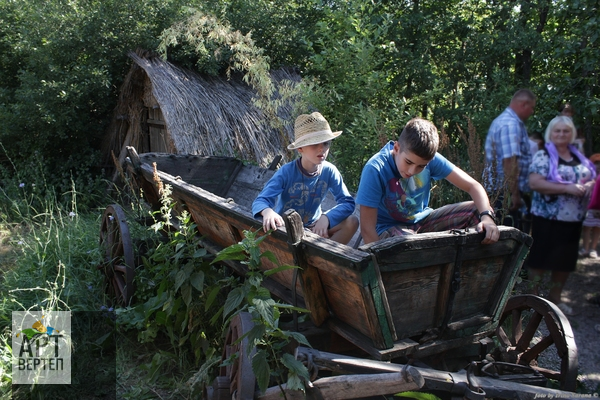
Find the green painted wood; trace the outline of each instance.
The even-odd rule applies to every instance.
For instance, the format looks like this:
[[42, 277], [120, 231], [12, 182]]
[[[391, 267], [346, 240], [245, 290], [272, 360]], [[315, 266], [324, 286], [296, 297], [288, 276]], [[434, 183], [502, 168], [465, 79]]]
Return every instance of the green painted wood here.
[[395, 330], [391, 321], [391, 313], [381, 278], [379, 272], [379, 268], [374, 257], [368, 268], [364, 270], [362, 274], [363, 278], [363, 283], [366, 289], [370, 291], [375, 309], [378, 325], [383, 341], [381, 348], [389, 348], [393, 346], [393, 341], [396, 337]]

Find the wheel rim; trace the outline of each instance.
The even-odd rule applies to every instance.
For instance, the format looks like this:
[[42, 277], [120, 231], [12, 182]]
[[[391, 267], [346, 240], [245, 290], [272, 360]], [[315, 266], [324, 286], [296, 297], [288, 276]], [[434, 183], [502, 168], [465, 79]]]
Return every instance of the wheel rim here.
[[129, 304], [133, 295], [134, 291], [133, 281], [134, 277], [134, 251], [130, 234], [124, 211], [119, 205], [114, 204], [108, 206], [105, 210], [102, 219], [100, 231], [100, 244], [103, 254], [103, 262], [99, 267], [103, 271], [108, 292], [114, 295], [118, 303], [125, 305]]
[[227, 333], [222, 357], [222, 361], [228, 360], [233, 355], [238, 354], [232, 364], [220, 367], [219, 372], [219, 376], [214, 380], [213, 385], [206, 388], [205, 393], [205, 397], [209, 400], [233, 399], [238, 400], [249, 400], [254, 398], [256, 379], [252, 369], [251, 360], [255, 352], [254, 348], [249, 355], [247, 351], [249, 345], [247, 337], [238, 340], [252, 329], [254, 325], [251, 315], [247, 312], [243, 312], [238, 314], [232, 319]]
[[235, 316], [232, 320], [227, 334], [224, 351], [224, 359], [227, 359], [236, 353], [239, 353], [234, 363], [225, 367], [225, 372], [230, 381], [230, 391], [236, 400], [240, 400], [253, 399], [256, 379], [252, 369], [251, 360], [255, 350], [248, 354], [248, 341], [247, 337], [238, 342], [239, 339], [251, 330], [254, 325], [251, 315], [245, 311]]
[[[530, 366], [548, 378], [559, 381], [561, 390], [575, 391], [577, 381], [578, 357], [577, 348], [572, 329], [568, 320], [556, 305], [549, 301], [540, 297], [532, 295], [518, 295], [510, 298], [503, 313], [496, 332], [497, 337], [501, 344], [501, 357], [503, 361]], [[542, 355], [546, 355], [555, 350], [560, 360], [560, 371], [550, 368], [545, 368], [538, 366], [538, 358]], [[541, 338], [536, 337], [542, 323], [545, 323], [546, 329]]]

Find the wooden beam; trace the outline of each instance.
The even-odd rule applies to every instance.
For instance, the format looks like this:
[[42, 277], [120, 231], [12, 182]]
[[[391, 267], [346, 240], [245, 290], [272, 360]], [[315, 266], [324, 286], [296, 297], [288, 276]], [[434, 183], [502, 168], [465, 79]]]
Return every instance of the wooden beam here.
[[[378, 372], [384, 373], [401, 372], [408, 366], [401, 364], [378, 361], [319, 351], [300, 346], [297, 350], [297, 358], [302, 359], [309, 357], [318, 368], [344, 374], [350, 373], [357, 374], [363, 373], [374, 374]], [[487, 398], [530, 400], [543, 398], [564, 399], [572, 399], [577, 397], [576, 393], [515, 382], [505, 381], [488, 377], [479, 376], [470, 378], [485, 391]], [[430, 391], [440, 391], [461, 396], [464, 395], [464, 389], [468, 387], [469, 381], [465, 369], [458, 372], [450, 372], [440, 371], [428, 368], [412, 367], [418, 371], [423, 378], [425, 383], [421, 390], [425, 392]]]
[[311, 311], [310, 315], [313, 322], [316, 326], [322, 325], [329, 317], [329, 312], [326, 298], [320, 278], [318, 269], [306, 262], [306, 258], [302, 250], [302, 240], [304, 229], [300, 215], [295, 210], [291, 209], [284, 212], [284, 219], [287, 235], [288, 233], [288, 244], [293, 255], [295, 262], [301, 269], [299, 273], [306, 306]]
[[[405, 371], [393, 373], [364, 374], [358, 375], [345, 375], [322, 378], [312, 382], [312, 387], [307, 388], [306, 394], [300, 391], [295, 391], [287, 390], [284, 384], [282, 387], [285, 391], [285, 398], [292, 400], [296, 399], [301, 400], [308, 398], [319, 398], [330, 400], [363, 398], [365, 397], [389, 395], [405, 391], [416, 391], [423, 387], [424, 380], [420, 373], [413, 367], [407, 366]], [[260, 400], [279, 400], [283, 397], [280, 387], [271, 387], [262, 395], [254, 396]], [[312, 394], [312, 397], [306, 396]]]

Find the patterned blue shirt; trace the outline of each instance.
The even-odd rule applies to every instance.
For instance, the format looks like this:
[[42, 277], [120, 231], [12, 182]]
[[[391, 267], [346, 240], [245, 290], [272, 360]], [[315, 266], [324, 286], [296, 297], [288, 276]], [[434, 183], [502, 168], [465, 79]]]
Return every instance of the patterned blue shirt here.
[[531, 192], [528, 184], [529, 168], [532, 158], [527, 130], [523, 122], [509, 106], [492, 122], [488, 132], [485, 144], [486, 162], [486, 166], [484, 174], [484, 185], [489, 192], [493, 192], [501, 189], [505, 186], [505, 177], [503, 169], [503, 160], [515, 156], [517, 157], [519, 169], [518, 182], [520, 191], [525, 192]]
[[332, 193], [336, 201], [337, 205], [325, 212], [329, 220], [329, 227], [331, 228], [337, 225], [352, 214], [355, 209], [355, 202], [343, 181], [341, 175], [335, 166], [327, 161], [323, 162], [321, 172], [315, 177], [309, 177], [303, 174], [298, 167], [296, 161], [292, 161], [281, 167], [267, 183], [254, 201], [252, 207], [253, 216], [257, 218], [264, 209], [271, 208], [280, 215], [289, 209], [294, 209], [301, 217], [305, 227], [313, 224], [322, 216], [321, 204], [325, 198], [328, 190]]

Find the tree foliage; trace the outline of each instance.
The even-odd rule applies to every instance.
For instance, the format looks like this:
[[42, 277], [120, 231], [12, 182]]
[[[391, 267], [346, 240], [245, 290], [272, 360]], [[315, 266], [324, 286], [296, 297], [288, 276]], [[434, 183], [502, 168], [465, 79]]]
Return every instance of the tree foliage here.
[[597, 49], [598, 36], [597, 3], [590, 1], [500, 1], [458, 0], [441, 2], [417, 0], [403, 2], [371, 1], [356, 0], [332, 5], [323, 11], [323, 16], [305, 41], [310, 55], [307, 63], [302, 66], [306, 75], [317, 80], [322, 99], [319, 105], [323, 113], [349, 134], [337, 139], [332, 151], [350, 185], [355, 187], [365, 154], [372, 154], [385, 139], [393, 139], [409, 117], [418, 116], [430, 119], [446, 130], [451, 144], [461, 147], [460, 130], [467, 131], [469, 120], [480, 136], [484, 137], [491, 122], [508, 104], [511, 96], [518, 88], [528, 87], [538, 95], [537, 113], [528, 121], [530, 131], [543, 131], [562, 103], [569, 100], [578, 111], [574, 121], [585, 129], [587, 153], [594, 151], [593, 134], [600, 122], [597, 115], [598, 94], [597, 69], [599, 53]]
[[220, 22], [216, 17], [193, 11], [189, 17], [165, 30], [162, 34], [158, 50], [165, 59], [171, 52], [171, 58], [195, 68], [201, 72], [213, 75], [224, 73], [228, 76], [233, 72], [245, 72], [244, 79], [257, 90], [260, 96], [269, 98], [274, 90], [269, 75], [269, 69], [268, 58], [263, 55], [264, 50], [256, 46], [249, 34], [244, 35], [238, 30], [234, 30], [226, 23]]
[[160, 31], [171, 24], [170, 18], [177, 18], [179, 0], [165, 1], [148, 0], [138, 1], [93, 0], [73, 1], [0, 0], [0, 106], [0, 140], [7, 150], [0, 160], [5, 163], [7, 154], [17, 162], [26, 159], [43, 160], [58, 186], [69, 187], [71, 174], [88, 173], [90, 167], [97, 166], [95, 155], [117, 99], [116, 91], [129, 65], [126, 54], [137, 47], [156, 48]]
[[587, 0], [495, 0], [402, 1], [374, 0], [325, 1], [321, 0], [213, 0], [185, 2], [181, 0], [69, 1], [0, 0], [0, 99], [0, 139], [11, 154], [34, 155], [65, 170], [93, 164], [89, 157], [100, 141], [116, 96], [117, 89], [128, 65], [126, 51], [140, 47], [160, 51], [174, 61], [216, 74], [234, 66], [248, 75], [248, 81], [270, 92], [263, 76], [266, 70], [284, 65], [297, 67], [304, 77], [304, 99], [297, 113], [319, 109], [336, 129], [345, 130], [332, 149], [332, 156], [352, 188], [356, 188], [363, 163], [386, 141], [394, 138], [405, 122], [413, 116], [426, 117], [445, 129], [451, 144], [460, 145], [460, 129], [467, 131], [467, 120], [482, 138], [494, 117], [506, 107], [513, 92], [527, 86], [539, 96], [536, 114], [527, 122], [530, 130], [542, 131], [561, 103], [568, 101], [576, 108], [575, 122], [586, 137], [586, 152], [599, 150], [593, 136], [599, 124], [598, 69], [600, 58], [597, 1]]

